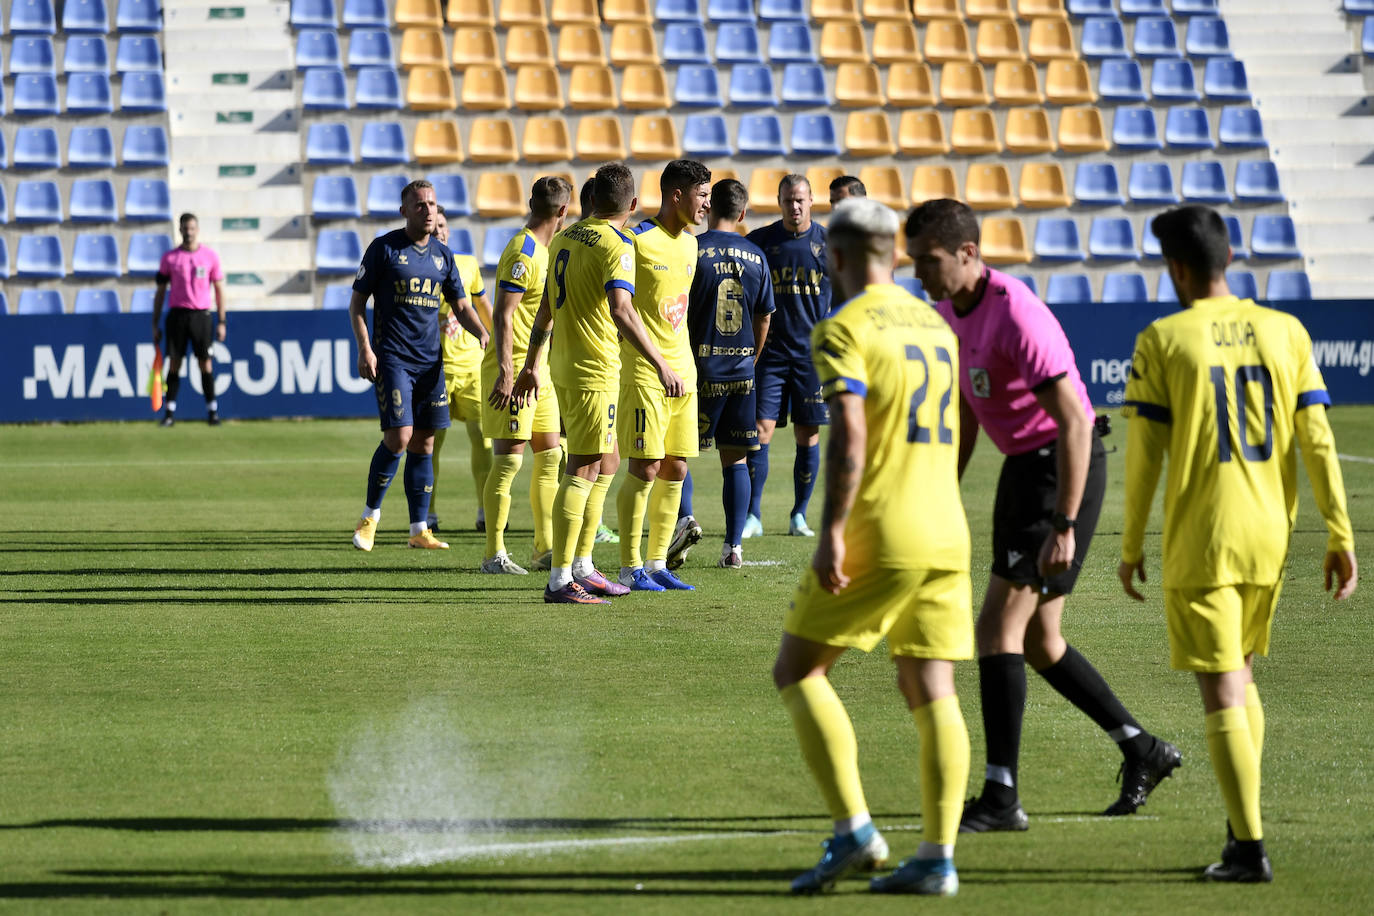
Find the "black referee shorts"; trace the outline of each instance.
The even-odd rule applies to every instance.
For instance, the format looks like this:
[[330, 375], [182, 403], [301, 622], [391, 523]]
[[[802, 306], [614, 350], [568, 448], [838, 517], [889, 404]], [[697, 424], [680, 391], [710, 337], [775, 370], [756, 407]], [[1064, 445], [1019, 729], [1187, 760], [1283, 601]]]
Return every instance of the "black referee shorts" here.
[[167, 352], [168, 357], [183, 357], [189, 343], [197, 360], [203, 360], [210, 357], [213, 325], [211, 310], [180, 308], [172, 308], [167, 311], [166, 328]]
[[1047, 580], [1040, 578], [1037, 562], [1042, 545], [1053, 532], [1051, 517], [1055, 510], [1057, 483], [1057, 441], [1040, 448], [1006, 458], [999, 479], [994, 508], [992, 573], [1018, 585], [1034, 585], [1056, 594], [1071, 593], [1090, 545], [1100, 513], [1106, 488], [1106, 451], [1098, 435], [1094, 431], [1088, 473], [1075, 527], [1075, 556], [1069, 569]]

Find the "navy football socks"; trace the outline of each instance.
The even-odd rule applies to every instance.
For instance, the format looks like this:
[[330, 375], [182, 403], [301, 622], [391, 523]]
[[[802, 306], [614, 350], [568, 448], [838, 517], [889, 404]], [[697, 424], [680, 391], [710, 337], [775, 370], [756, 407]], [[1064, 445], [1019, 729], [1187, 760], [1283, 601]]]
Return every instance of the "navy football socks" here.
[[404, 474], [404, 483], [410, 515], [410, 523], [413, 525], [426, 523], [434, 484], [433, 460], [431, 455], [407, 453]]
[[769, 466], [769, 444], [760, 444], [758, 450], [749, 453], [747, 457], [747, 467], [751, 482], [751, 494], [747, 513], [761, 519], [761, 504]]
[[815, 484], [820, 463], [820, 445], [803, 446], [798, 444], [793, 470], [794, 482], [794, 503], [791, 513], [793, 515], [800, 514], [805, 516]]
[[749, 509], [751, 491], [748, 466], [743, 463], [728, 466], [724, 470], [722, 498], [725, 515], [725, 542], [733, 547], [742, 543], [742, 533]]
[[392, 454], [382, 442], [375, 451], [371, 461], [367, 487], [366, 506], [370, 509], [380, 509], [383, 498], [399, 467], [401, 454]]

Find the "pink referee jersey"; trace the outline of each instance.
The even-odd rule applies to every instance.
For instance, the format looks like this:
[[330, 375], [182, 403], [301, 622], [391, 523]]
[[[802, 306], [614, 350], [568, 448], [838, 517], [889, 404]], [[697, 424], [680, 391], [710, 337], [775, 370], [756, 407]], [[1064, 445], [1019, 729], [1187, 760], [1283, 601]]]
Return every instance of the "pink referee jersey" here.
[[202, 244], [193, 251], [188, 251], [179, 246], [165, 253], [160, 260], [159, 278], [166, 278], [169, 285], [167, 307], [173, 309], [209, 310], [213, 306], [212, 284], [224, 279], [218, 255], [210, 248]]
[[1034, 389], [1063, 375], [1070, 379], [1089, 418], [1094, 412], [1062, 327], [1046, 305], [1019, 280], [987, 267], [987, 282], [983, 296], [970, 312], [959, 317], [947, 299], [935, 305], [959, 338], [960, 392], [971, 406], [977, 420], [1000, 451], [1009, 455], [1023, 453], [1046, 445], [1058, 437], [1058, 425], [1036, 399]]

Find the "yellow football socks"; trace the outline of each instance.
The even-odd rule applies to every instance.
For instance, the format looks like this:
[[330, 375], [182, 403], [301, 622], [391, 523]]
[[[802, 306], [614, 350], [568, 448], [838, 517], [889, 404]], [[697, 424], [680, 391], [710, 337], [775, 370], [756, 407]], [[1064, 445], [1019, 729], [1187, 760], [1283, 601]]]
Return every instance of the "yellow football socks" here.
[[583, 523], [586, 506], [594, 483], [569, 473], [563, 477], [555, 497], [553, 516], [553, 556], [552, 566], [554, 570], [571, 568], [575, 548]]
[[[470, 466], [476, 493], [479, 499], [484, 499], [486, 480], [493, 464], [492, 445], [491, 440], [483, 437], [479, 420], [470, 420], [465, 423], [470, 443]], [[440, 431], [436, 431], [436, 441], [438, 435]]]
[[486, 523], [486, 557], [491, 557], [505, 550], [504, 531], [509, 516], [512, 486], [524, 460], [522, 454], [494, 455], [491, 471], [488, 475], [483, 494], [483, 501]]
[[640, 553], [640, 544], [644, 519], [652, 482], [641, 479], [632, 474], [627, 474], [619, 489], [617, 501], [621, 564], [622, 568], [637, 568], [643, 565]]
[[859, 777], [857, 744], [851, 721], [827, 678], [817, 676], [806, 678], [781, 690], [780, 695], [793, 723], [805, 759], [820, 789], [833, 820], [843, 820], [868, 811]]
[[1262, 762], [1262, 754], [1265, 732], [1265, 718], [1256, 684], [1252, 682], [1246, 685], [1246, 703], [1245, 707], [1249, 726], [1251, 739], [1257, 763]]
[[1229, 820], [1235, 837], [1240, 840], [1262, 840], [1260, 805], [1260, 768], [1250, 730], [1246, 707], [1226, 707], [1206, 715], [1206, 738], [1214, 770], [1225, 802]]
[[575, 558], [592, 558], [597, 530], [601, 523], [607, 494], [615, 475], [603, 473], [599, 475], [592, 489], [587, 502], [582, 530], [577, 543]]
[[929, 843], [951, 846], [955, 843], [961, 818], [970, 765], [970, 748], [968, 734], [957, 696], [951, 695], [912, 710], [920, 741], [919, 760], [923, 810], [923, 840]]
[[534, 553], [541, 554], [552, 549], [553, 529], [553, 507], [559, 487], [559, 467], [561, 456], [560, 449], [554, 448], [534, 453], [529, 495], [534, 519]]
[[677, 521], [684, 481], [666, 480], [660, 476], [654, 483], [649, 495], [648, 506], [649, 529], [646, 558], [651, 566], [665, 562]]

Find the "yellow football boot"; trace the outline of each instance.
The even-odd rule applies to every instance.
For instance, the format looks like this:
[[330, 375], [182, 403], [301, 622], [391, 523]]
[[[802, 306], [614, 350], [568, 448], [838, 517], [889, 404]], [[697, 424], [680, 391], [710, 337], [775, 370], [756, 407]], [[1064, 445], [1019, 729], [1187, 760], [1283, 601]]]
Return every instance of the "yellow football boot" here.
[[377, 526], [377, 519], [368, 517], [360, 520], [353, 535], [352, 542], [355, 548], [369, 552], [373, 549]]
[[449, 543], [438, 540], [429, 529], [426, 529], [418, 535], [411, 536], [408, 543], [411, 548], [432, 549], [449, 549]]

